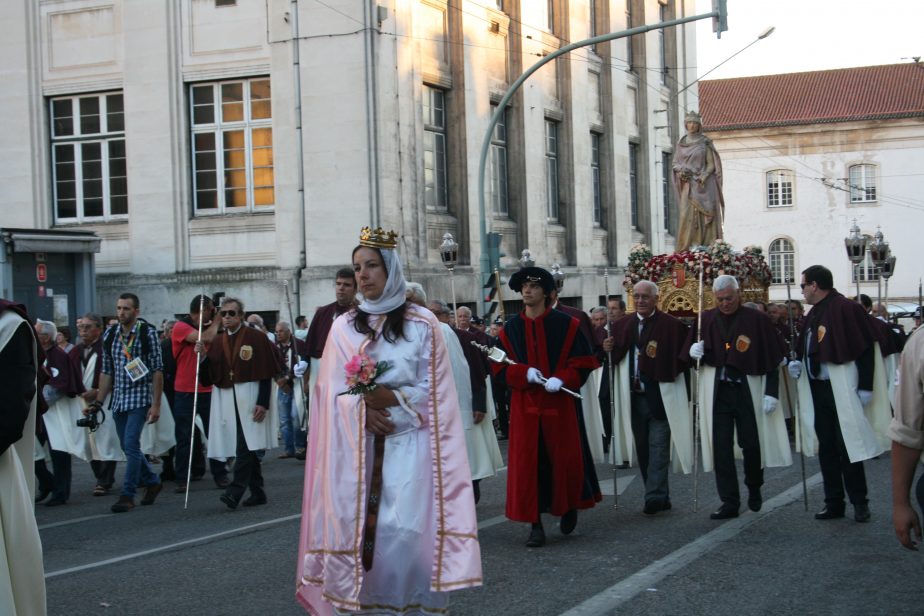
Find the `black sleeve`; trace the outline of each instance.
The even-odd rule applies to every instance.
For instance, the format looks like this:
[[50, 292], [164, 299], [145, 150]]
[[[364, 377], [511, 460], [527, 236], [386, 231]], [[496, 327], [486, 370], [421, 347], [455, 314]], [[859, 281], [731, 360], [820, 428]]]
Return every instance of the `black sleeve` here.
[[259, 389], [257, 401], [257, 405], [268, 409], [270, 404], [271, 386], [271, 379], [263, 379], [259, 381]]
[[23, 430], [31, 408], [31, 402], [36, 394], [36, 367], [34, 363], [32, 348], [34, 339], [29, 329], [29, 323], [23, 322], [0, 353], [0, 456], [11, 446], [22, 438]]
[[875, 345], [870, 344], [860, 357], [856, 361], [858, 372], [858, 389], [862, 390], [873, 391], [873, 381], [875, 361]]
[[775, 398], [779, 398], [779, 369], [777, 368], [766, 374], [765, 395]]
[[472, 406], [473, 412], [486, 412], [486, 388], [481, 388], [478, 390], [473, 390], [472, 395]]

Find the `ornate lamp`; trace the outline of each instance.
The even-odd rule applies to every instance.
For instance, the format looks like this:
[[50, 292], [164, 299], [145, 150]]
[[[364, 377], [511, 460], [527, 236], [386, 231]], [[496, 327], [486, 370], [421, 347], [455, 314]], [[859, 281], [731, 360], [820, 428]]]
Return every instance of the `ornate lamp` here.
[[876, 269], [878, 293], [878, 303], [882, 303], [881, 281], [882, 271], [885, 264], [889, 257], [890, 253], [889, 243], [885, 239], [880, 227], [877, 226], [877, 230], [872, 241], [868, 245], [871, 261]]
[[885, 281], [885, 304], [888, 308], [888, 288], [889, 280], [894, 273], [897, 257], [890, 254], [886, 260], [881, 270], [881, 275]]
[[856, 284], [856, 294], [859, 298], [860, 293], [859, 288], [859, 273], [858, 266], [864, 260], [868, 243], [868, 239], [862, 235], [855, 219], [854, 218], [853, 225], [850, 230], [851, 235], [845, 238], [845, 245], [847, 252], [847, 256], [853, 265]]
[[530, 249], [524, 249], [521, 254], [521, 258], [517, 260], [522, 268], [535, 266], [535, 259], [533, 259], [529, 250]]
[[443, 235], [443, 241], [440, 247], [441, 260], [448, 271], [450, 276], [453, 311], [453, 319], [455, 319], [457, 312], [455, 288], [454, 287], [454, 269], [457, 263], [458, 257], [458, 245], [451, 234], [448, 232]]
[[561, 270], [560, 264], [556, 263], [551, 266], [551, 273], [556, 286], [556, 290], [560, 293], [563, 287], [565, 275]]

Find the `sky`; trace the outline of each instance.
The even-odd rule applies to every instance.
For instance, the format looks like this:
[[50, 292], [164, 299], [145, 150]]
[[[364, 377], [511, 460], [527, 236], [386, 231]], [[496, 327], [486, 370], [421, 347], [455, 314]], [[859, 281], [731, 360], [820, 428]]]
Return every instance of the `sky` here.
[[[774, 25], [775, 31], [707, 75], [705, 79], [714, 79], [910, 62], [912, 56], [924, 56], [924, 0], [728, 0], [728, 29], [718, 40], [712, 30], [711, 20], [706, 19], [696, 22], [697, 52], [697, 76], [700, 77], [757, 39], [760, 34]], [[712, 0], [695, 0], [696, 14], [712, 11]]]

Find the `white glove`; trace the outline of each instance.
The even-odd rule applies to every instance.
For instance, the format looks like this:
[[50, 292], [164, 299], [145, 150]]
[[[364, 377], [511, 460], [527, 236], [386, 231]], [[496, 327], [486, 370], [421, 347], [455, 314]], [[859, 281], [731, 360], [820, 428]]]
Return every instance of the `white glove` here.
[[861, 389], [857, 391], [857, 393], [862, 405], [865, 407], [869, 405], [872, 400], [873, 396], [873, 392], [868, 390]]
[[544, 386], [546, 390], [551, 393], [556, 393], [561, 389], [563, 385], [563, 381], [556, 377], [550, 377], [546, 382]]
[[304, 375], [308, 368], [308, 363], [302, 360], [301, 360], [293, 367], [294, 376], [297, 378], [302, 378]]
[[699, 360], [703, 358], [704, 354], [704, 341], [698, 341], [691, 346], [689, 353], [691, 359], [695, 360]]
[[529, 367], [527, 373], [527, 382], [535, 384], [543, 384], [543, 378], [541, 372], [537, 369], [533, 367]]
[[765, 415], [769, 415], [777, 408], [778, 400], [777, 398], [768, 395], [764, 395], [762, 409]]
[[794, 379], [799, 379], [801, 375], [802, 369], [802, 362], [798, 360], [791, 360], [787, 366], [787, 369], [790, 375]]

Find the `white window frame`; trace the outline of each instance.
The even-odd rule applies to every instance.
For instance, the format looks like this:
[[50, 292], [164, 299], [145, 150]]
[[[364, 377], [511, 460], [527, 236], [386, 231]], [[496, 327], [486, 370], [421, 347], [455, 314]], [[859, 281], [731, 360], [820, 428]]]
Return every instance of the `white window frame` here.
[[[509, 168], [507, 126], [507, 109], [505, 108], [501, 114], [493, 130], [490, 144], [491, 164], [490, 168], [491, 176], [491, 201], [493, 216], [505, 218], [509, 217]], [[492, 118], [497, 109], [497, 105], [491, 104], [491, 110]]]
[[591, 158], [592, 200], [592, 220], [595, 227], [601, 227], [603, 222], [602, 203], [602, 187], [601, 164], [601, 149], [603, 138], [602, 134], [595, 132], [590, 132]]
[[871, 203], [876, 203], [878, 200], [877, 166], [869, 163], [860, 163], [849, 166], [847, 184], [848, 182], [850, 204]]
[[[865, 254], [864, 259], [858, 266], [851, 265], [851, 282], [856, 285], [857, 279], [857, 275], [859, 272], [859, 283], [878, 281], [879, 271], [872, 261], [871, 254], [868, 249]], [[869, 241], [873, 241], [868, 236]]]
[[794, 204], [794, 175], [792, 171], [787, 169], [774, 169], [765, 174], [767, 207], [772, 208], [792, 207]]
[[424, 131], [423, 154], [424, 201], [427, 210], [449, 212], [446, 113], [446, 91], [425, 85], [423, 85], [423, 117]]
[[[50, 98], [48, 102], [52, 181], [52, 206], [55, 223], [73, 223], [102, 222], [128, 218], [127, 159], [124, 124], [124, 99], [122, 91], [109, 91], [100, 93]], [[125, 212], [112, 213], [113, 162], [120, 157], [111, 157], [110, 148], [120, 143], [123, 151], [122, 162], [124, 175], [113, 176], [125, 178]], [[73, 170], [75, 216], [59, 216], [60, 198], [59, 167], [63, 165], [71, 165]], [[99, 130], [94, 132], [84, 132], [81, 121], [81, 101], [97, 99]], [[98, 143], [100, 150], [100, 178], [85, 178], [84, 146]], [[101, 189], [102, 213], [98, 215], [86, 215], [87, 202], [90, 198], [85, 195], [86, 183], [98, 179]], [[122, 130], [109, 130], [109, 107], [112, 97], [122, 98], [122, 110], [117, 112], [122, 116]], [[55, 107], [59, 104], [70, 104], [71, 132], [60, 132], [56, 122]], [[59, 162], [59, 148], [71, 146], [73, 161]]]
[[790, 238], [784, 237], [778, 237], [771, 241], [768, 248], [768, 262], [771, 272], [771, 284], [786, 284], [787, 277], [791, 282], [795, 282], [795, 250], [794, 243]]
[[[190, 140], [193, 190], [193, 211], [195, 217], [274, 211], [276, 198], [275, 165], [258, 167], [262, 169], [270, 168], [273, 178], [273, 185], [260, 188], [272, 188], [273, 198], [270, 204], [255, 204], [254, 157], [253, 130], [268, 130], [271, 137], [270, 147], [270, 157], [274, 162], [275, 141], [273, 137], [272, 106], [272, 85], [269, 75], [251, 78], [189, 83]], [[244, 206], [227, 206], [225, 160], [225, 134], [231, 131], [242, 131], [244, 138], [243, 148], [244, 156], [245, 192], [246, 202]], [[214, 137], [214, 150], [205, 150], [201, 152], [213, 152], [215, 181], [216, 208], [199, 208], [199, 172], [208, 173], [209, 169], [200, 170], [197, 165], [196, 136], [210, 134]], [[243, 116], [241, 120], [225, 121], [223, 115], [221, 92], [223, 86], [241, 84]], [[271, 112], [269, 118], [253, 118], [251, 90], [255, 82], [267, 82], [270, 86], [270, 98], [264, 100]], [[212, 88], [212, 121], [196, 123], [196, 107], [208, 107], [195, 104], [195, 91], [204, 88]]]
[[560, 210], [559, 143], [560, 133], [559, 124], [556, 120], [545, 119], [545, 151], [546, 173], [547, 211], [547, 219], [552, 222], [558, 222], [560, 218]]

